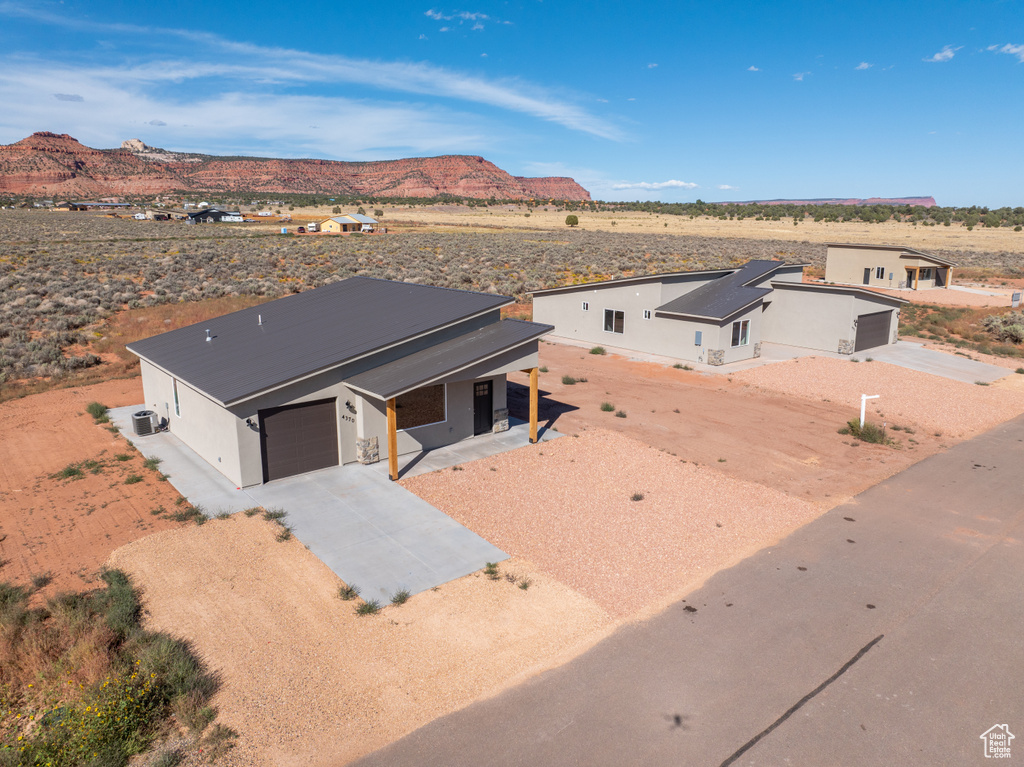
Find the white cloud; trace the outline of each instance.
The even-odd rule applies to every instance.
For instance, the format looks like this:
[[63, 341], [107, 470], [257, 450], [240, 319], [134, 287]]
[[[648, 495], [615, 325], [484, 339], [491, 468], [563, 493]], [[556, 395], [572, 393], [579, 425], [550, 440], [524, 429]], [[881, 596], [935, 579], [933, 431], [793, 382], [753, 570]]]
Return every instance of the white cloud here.
[[485, 58], [489, 57], [487, 56], [489, 55], [485, 52], [480, 54], [480, 57]]
[[424, 40], [428, 39], [427, 35], [424, 34], [420, 34], [418, 39], [420, 40]]
[[[292, 92], [303, 85], [318, 95], [328, 86], [350, 83], [364, 88], [448, 99], [466, 105], [482, 105], [528, 115], [569, 129], [616, 141], [624, 138], [620, 129], [544, 86], [515, 79], [489, 79], [422, 62], [378, 61], [235, 42], [213, 34], [175, 29], [160, 29], [120, 24], [99, 24], [22, 8], [0, 2], [0, 14], [29, 16], [39, 22], [107, 35], [126, 35], [136, 40], [143, 36], [166, 40], [183, 39], [200, 45], [197, 53], [191, 47], [183, 56], [122, 65], [69, 63], [66, 67], [15, 55], [0, 56], [0, 77], [37, 79], [52, 83], [45, 93], [53, 93], [63, 85], [89, 77], [123, 83], [126, 93], [152, 95], [157, 86], [181, 90], [191, 81], [206, 84], [217, 82], [221, 91], [260, 92], [269, 110], [276, 110], [279, 98], [273, 91], [274, 86], [285, 86]], [[194, 98], [196, 88], [188, 88], [188, 95], [180, 98]], [[476, 18], [483, 14], [463, 14], [459, 17]]]
[[609, 103], [608, 99], [600, 98], [598, 98], [595, 100], [601, 103]]
[[444, 26], [439, 29], [439, 31], [442, 32], [442, 33], [450, 31], [450, 28], [448, 26]]
[[717, 184], [717, 189], [725, 191], [737, 191], [739, 188], [731, 185], [725, 184]]
[[945, 45], [941, 50], [930, 57], [922, 59], [926, 62], [939, 63], [949, 61], [954, 57], [956, 52], [960, 50], [963, 46], [953, 47], [949, 45]]
[[761, 70], [757, 67], [752, 65], [747, 68], [747, 71], [753, 72], [757, 72]]
[[81, 102], [85, 100], [81, 95], [75, 94], [54, 93], [53, 96], [56, 99], [60, 101], [71, 102]]
[[990, 46], [985, 50], [1011, 55], [1017, 57], [1020, 62], [1024, 63], [1024, 45], [1006, 44], [1001, 46], [997, 45]]
[[479, 31], [484, 29], [484, 25], [478, 22], [471, 27], [471, 30], [475, 31]]
[[800, 72], [793, 74], [793, 79], [798, 82], [802, 82], [807, 75], [812, 74], [809, 72]]
[[[145, 123], [151, 126], [159, 127], [163, 127], [167, 125], [167, 123], [161, 120], [155, 119]], [[315, 127], [314, 125], [309, 127]]]
[[697, 183], [675, 180], [670, 180], [661, 182], [649, 182], [645, 181], [637, 182], [618, 182], [613, 184], [612, 188], [616, 190], [630, 190], [634, 189], [647, 190], [678, 189], [693, 189], [698, 187]]
[[862, 62], [853, 69], [860, 71], [861, 70], [866, 70], [872, 67], [873, 64], [866, 62]]
[[656, 63], [649, 63], [647, 66], [648, 69], [658, 68], [658, 64]]

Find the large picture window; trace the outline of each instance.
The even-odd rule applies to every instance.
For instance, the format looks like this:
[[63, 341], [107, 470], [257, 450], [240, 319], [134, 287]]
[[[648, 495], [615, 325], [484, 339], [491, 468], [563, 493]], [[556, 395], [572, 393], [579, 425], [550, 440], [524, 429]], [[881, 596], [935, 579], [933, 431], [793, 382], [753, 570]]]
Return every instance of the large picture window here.
[[732, 347], [744, 346], [749, 344], [749, 320], [743, 320], [732, 323]]
[[604, 312], [604, 331], [621, 334], [624, 332], [624, 312], [618, 310], [606, 309]]
[[440, 384], [420, 388], [396, 397], [396, 424], [398, 430], [410, 429], [441, 422], [446, 421], [445, 385]]

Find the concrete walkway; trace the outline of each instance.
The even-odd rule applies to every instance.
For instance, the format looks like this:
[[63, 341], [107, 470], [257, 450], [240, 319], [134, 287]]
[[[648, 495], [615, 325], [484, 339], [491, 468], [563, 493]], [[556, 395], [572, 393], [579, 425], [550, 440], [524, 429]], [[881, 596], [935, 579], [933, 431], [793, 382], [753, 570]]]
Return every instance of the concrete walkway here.
[[[111, 420], [147, 458], [160, 458], [160, 470], [169, 476], [169, 481], [182, 496], [208, 514], [233, 513], [256, 506], [285, 510], [294, 535], [347, 584], [359, 586], [362, 598], [387, 602], [395, 592], [404, 589], [415, 594], [483, 568], [486, 563], [506, 560], [508, 555], [388, 478], [386, 461], [366, 467], [358, 464], [329, 468], [240, 490], [169, 431], [142, 437], [134, 436], [130, 416], [144, 407], [140, 405], [110, 410]], [[448, 447], [400, 457], [400, 476], [405, 477], [445, 468], [528, 445], [528, 425], [515, 421], [508, 432], [482, 436]], [[540, 435], [542, 442], [562, 435], [548, 430]]]
[[865, 492], [771, 547], [710, 578], [705, 585], [651, 620], [627, 624], [578, 659], [436, 721], [356, 763], [362, 767], [456, 767], [534, 765], [565, 767], [712, 765], [988, 765], [981, 736], [994, 725], [1008, 723], [1017, 752], [1024, 728], [1024, 610], [1020, 610], [1020, 585], [1024, 580], [1024, 510], [1020, 490], [1020, 468], [1024, 461], [1023, 417], [921, 462]]
[[853, 355], [862, 361], [867, 358], [950, 379], [970, 383], [982, 382], [989, 383], [1013, 373], [1010, 369], [979, 362], [959, 355], [951, 354], [927, 348], [918, 343], [902, 340], [898, 344], [881, 347], [857, 353]]

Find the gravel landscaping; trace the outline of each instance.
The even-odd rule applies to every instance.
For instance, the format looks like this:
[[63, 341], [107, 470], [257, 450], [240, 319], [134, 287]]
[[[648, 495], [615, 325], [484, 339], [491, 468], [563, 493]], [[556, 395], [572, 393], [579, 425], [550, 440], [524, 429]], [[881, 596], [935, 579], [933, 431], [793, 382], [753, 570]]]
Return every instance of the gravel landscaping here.
[[684, 594], [714, 572], [775, 541], [824, 512], [825, 506], [805, 502], [761, 485], [731, 478], [712, 468], [691, 463], [617, 433], [595, 429], [573, 436], [521, 449], [465, 465], [460, 472], [436, 472], [403, 481], [404, 486], [510, 554], [533, 562], [539, 569], [590, 598], [616, 616], [631, 617], [651, 612]]
[[987, 386], [957, 382], [879, 362], [867, 362], [870, 352], [855, 355], [861, 362], [813, 357], [779, 363], [736, 373], [734, 379], [766, 390], [809, 399], [844, 403], [859, 406], [861, 394], [880, 395], [880, 399], [868, 401], [869, 420], [907, 425], [912, 424], [950, 437], [965, 438], [975, 435], [1024, 412], [1024, 392], [1012, 380], [1004, 386], [1000, 382]]

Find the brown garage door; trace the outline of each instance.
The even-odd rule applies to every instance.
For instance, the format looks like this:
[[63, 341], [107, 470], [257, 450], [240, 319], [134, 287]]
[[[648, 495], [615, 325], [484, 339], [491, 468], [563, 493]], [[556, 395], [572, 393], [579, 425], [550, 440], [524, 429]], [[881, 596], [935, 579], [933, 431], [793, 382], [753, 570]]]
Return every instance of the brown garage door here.
[[335, 399], [284, 407], [260, 410], [259, 417], [264, 482], [331, 466], [338, 465], [338, 441]]
[[889, 343], [889, 333], [892, 310], [860, 315], [857, 322], [857, 330], [855, 342], [855, 352], [883, 345]]

